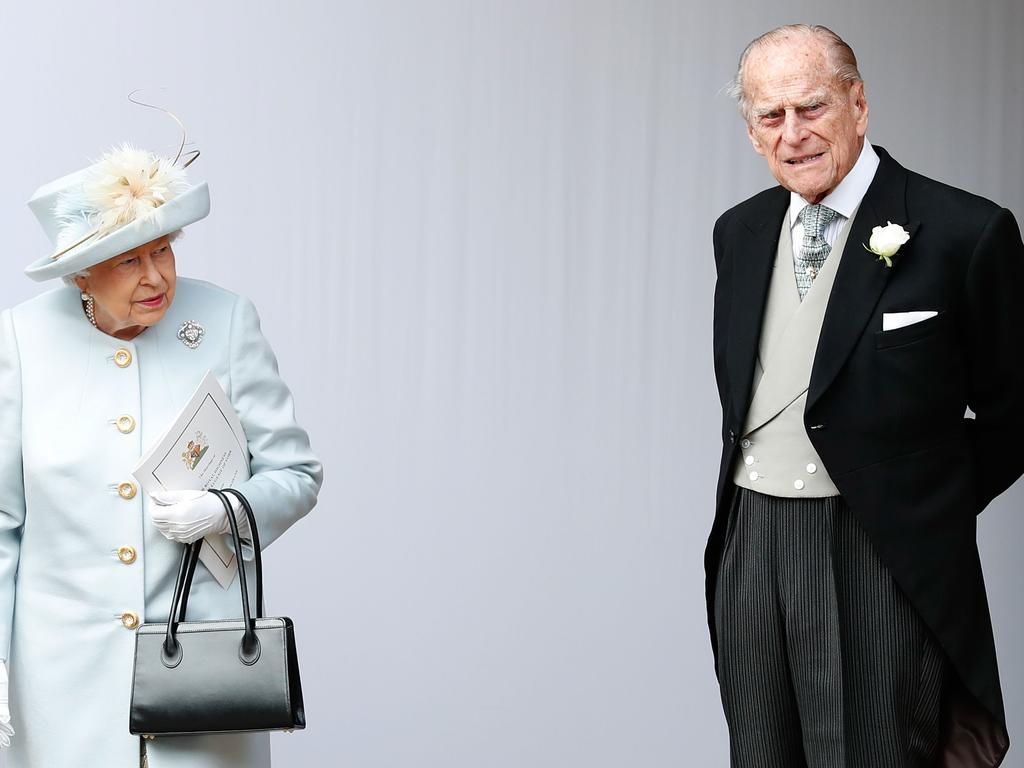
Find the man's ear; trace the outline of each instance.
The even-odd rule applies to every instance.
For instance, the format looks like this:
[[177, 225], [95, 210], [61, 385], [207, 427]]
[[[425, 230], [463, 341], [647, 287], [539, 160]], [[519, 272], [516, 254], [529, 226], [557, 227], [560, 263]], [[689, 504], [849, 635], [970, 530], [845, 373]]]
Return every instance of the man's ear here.
[[754, 149], [757, 153], [763, 156], [765, 153], [764, 147], [754, 130], [751, 124], [747, 122], [747, 133]]
[[850, 95], [851, 103], [851, 108], [856, 119], [857, 131], [859, 137], [864, 137], [867, 131], [869, 110], [863, 82], [859, 81], [852, 86]]

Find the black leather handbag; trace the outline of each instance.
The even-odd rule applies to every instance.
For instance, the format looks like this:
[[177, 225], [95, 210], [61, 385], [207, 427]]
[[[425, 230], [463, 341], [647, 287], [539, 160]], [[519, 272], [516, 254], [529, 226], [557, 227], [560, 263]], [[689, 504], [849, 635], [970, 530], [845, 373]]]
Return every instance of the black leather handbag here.
[[[255, 517], [245, 497], [233, 489], [214, 491], [227, 510], [236, 553], [243, 617], [218, 620], [185, 622], [187, 601], [203, 540], [185, 546], [167, 623], [144, 623], [137, 628], [129, 732], [147, 737], [299, 729], [306, 726], [292, 620], [263, 617], [263, 585], [261, 552]], [[246, 578], [241, 555], [242, 546], [235, 517], [225, 492], [238, 499], [248, 518], [255, 555], [256, 589], [256, 617], [251, 616]]]

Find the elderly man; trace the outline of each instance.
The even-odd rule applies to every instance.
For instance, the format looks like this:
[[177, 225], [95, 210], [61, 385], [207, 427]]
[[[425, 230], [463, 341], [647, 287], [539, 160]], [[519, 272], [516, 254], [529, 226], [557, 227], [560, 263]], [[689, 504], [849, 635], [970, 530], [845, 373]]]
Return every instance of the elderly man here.
[[976, 542], [976, 515], [1021, 475], [1024, 457], [1006, 438], [1024, 429], [1024, 368], [1013, 307], [1024, 280], [1024, 245], [1012, 214], [984, 199], [913, 173], [866, 139], [868, 106], [853, 50], [828, 28], [793, 24], [764, 34], [744, 50], [734, 87], [750, 140], [779, 183], [722, 214], [715, 227], [714, 363], [723, 413], [723, 449], [715, 519], [706, 554], [709, 618], [734, 766], [883, 768], [912, 766], [989, 767], [1000, 765], [1009, 746], [992, 633]]

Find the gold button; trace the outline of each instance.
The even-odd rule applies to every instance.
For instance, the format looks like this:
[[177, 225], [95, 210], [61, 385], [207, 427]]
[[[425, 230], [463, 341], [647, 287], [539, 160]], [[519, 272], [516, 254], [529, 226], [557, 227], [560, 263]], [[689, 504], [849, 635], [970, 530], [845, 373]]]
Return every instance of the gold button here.
[[113, 358], [115, 365], [121, 368], [126, 368], [132, 364], [132, 355], [129, 349], [124, 348], [120, 348], [115, 351]]
[[127, 611], [121, 614], [121, 621], [124, 628], [131, 630], [137, 628], [140, 622], [138, 614], [131, 611]]
[[136, 550], [130, 546], [121, 546], [118, 550], [118, 559], [126, 565], [134, 563], [137, 557]]
[[126, 500], [130, 500], [134, 498], [137, 492], [137, 488], [133, 482], [123, 482], [118, 487], [118, 493], [121, 498]]
[[133, 432], [136, 426], [136, 420], [130, 415], [125, 414], [118, 417], [116, 423], [117, 428], [121, 433], [126, 434]]

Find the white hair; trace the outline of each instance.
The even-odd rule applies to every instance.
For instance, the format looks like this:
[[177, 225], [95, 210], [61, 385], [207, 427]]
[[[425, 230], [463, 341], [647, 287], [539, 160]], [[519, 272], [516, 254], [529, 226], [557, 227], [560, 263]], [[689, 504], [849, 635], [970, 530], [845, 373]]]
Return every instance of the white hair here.
[[741, 54], [736, 74], [727, 86], [726, 91], [737, 103], [741, 115], [749, 122], [751, 117], [751, 105], [744, 87], [744, 72], [747, 59], [752, 52], [768, 45], [784, 41], [798, 35], [806, 35], [816, 38], [825, 44], [833, 75], [839, 83], [850, 83], [863, 82], [853, 50], [839, 35], [823, 25], [789, 24], [770, 30], [749, 43]]
[[[80, 277], [87, 277], [91, 274], [88, 269], [82, 269], [71, 274], [62, 276], [62, 280], [68, 285], [77, 288], [76, 279]], [[173, 243], [183, 235], [183, 230], [179, 229], [168, 235], [169, 242]]]

